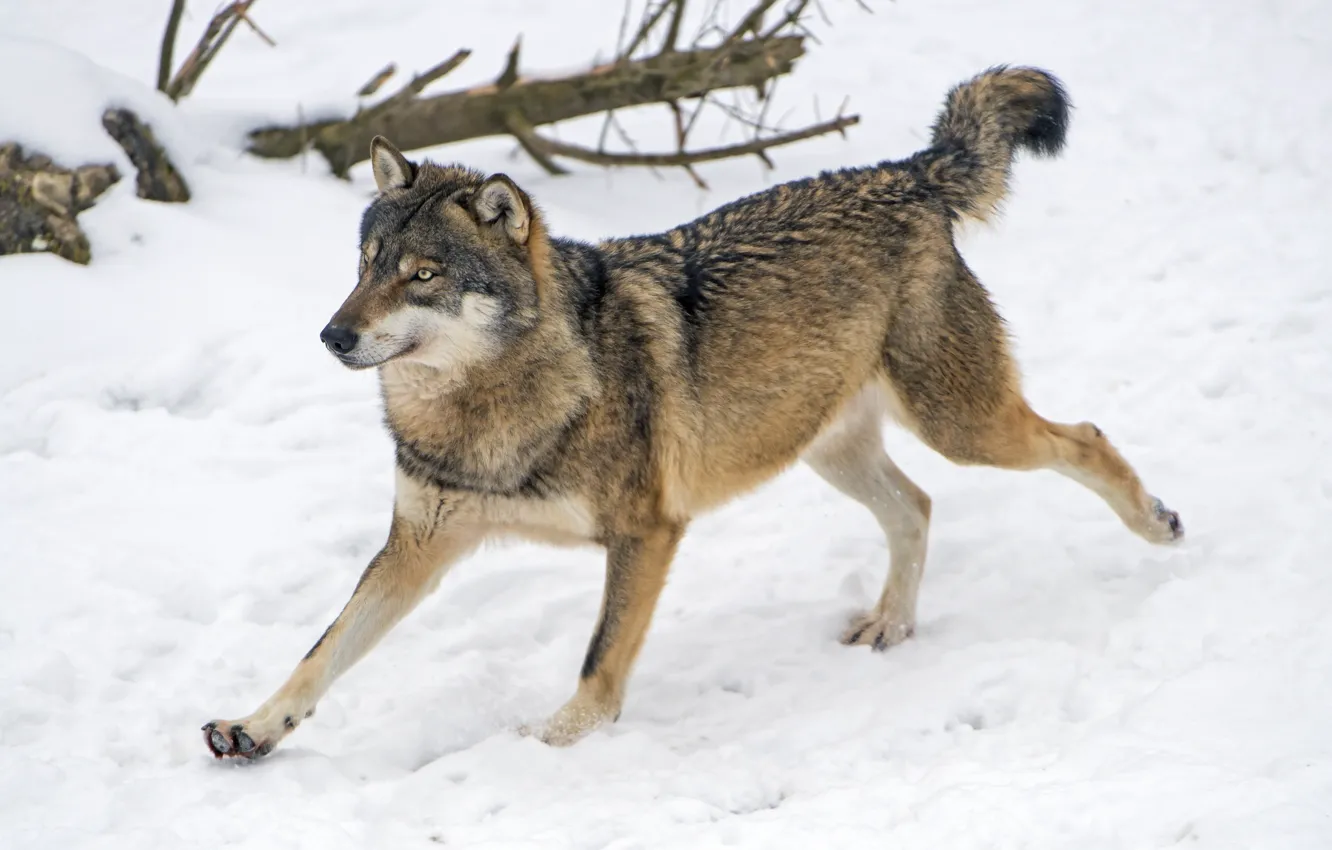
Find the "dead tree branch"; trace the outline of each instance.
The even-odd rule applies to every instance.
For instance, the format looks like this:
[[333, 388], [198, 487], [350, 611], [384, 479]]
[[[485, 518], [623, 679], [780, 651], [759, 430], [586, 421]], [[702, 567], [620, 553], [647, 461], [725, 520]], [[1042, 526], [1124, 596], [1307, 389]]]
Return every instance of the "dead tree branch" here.
[[[289, 127], [263, 127], [250, 133], [249, 151], [261, 157], [282, 158], [298, 155], [308, 142], [326, 158], [335, 174], [345, 177], [350, 167], [368, 158], [369, 141], [376, 135], [386, 135], [405, 151], [489, 136], [508, 135], [549, 174], [567, 173], [558, 157], [596, 164], [683, 167], [702, 186], [693, 164], [752, 154], [769, 166], [768, 149], [833, 132], [841, 132], [858, 122], [858, 116], [843, 116], [784, 133], [765, 125], [766, 95], [777, 78], [789, 73], [805, 51], [806, 35], [802, 22], [813, 0], [788, 0], [779, 19], [765, 28], [764, 20], [779, 0], [757, 0], [734, 26], [723, 26], [719, 2], [709, 5], [704, 25], [689, 48], [676, 48], [687, 0], [649, 0], [636, 30], [625, 39], [629, 27], [622, 23], [620, 43], [613, 60], [576, 73], [542, 78], [520, 73], [520, 42], [515, 42], [495, 82], [421, 98], [423, 88], [459, 66], [471, 54], [463, 49], [385, 99], [347, 118]], [[607, 150], [606, 140], [617, 110], [651, 104], [666, 105], [674, 117], [676, 152], [670, 153]], [[730, 114], [753, 131], [753, 138], [739, 144], [688, 150], [688, 136], [701, 110], [719, 103], [713, 93], [729, 89], [754, 89], [758, 104], [747, 114], [736, 106]], [[536, 127], [606, 112], [600, 143], [595, 149], [553, 140], [537, 132]], [[385, 69], [360, 91], [373, 94], [392, 71]], [[237, 1], [242, 16], [254, 0]], [[681, 101], [696, 102], [688, 112]]]
[[159, 66], [158, 87], [175, 102], [188, 95], [239, 24], [243, 22], [271, 47], [276, 43], [256, 25], [249, 16], [250, 9], [257, 0], [235, 0], [218, 11], [209, 22], [201, 38], [170, 80], [164, 81], [169, 74], [176, 35], [184, 5], [183, 0], [176, 0], [172, 8], [164, 35]]
[[392, 95], [379, 103], [359, 111], [352, 121], [372, 122], [382, 116], [389, 114], [415, 99], [426, 87], [454, 70], [464, 62], [471, 54], [470, 50], [462, 49], [446, 60], [418, 75]]
[[397, 68], [395, 63], [389, 63], [357, 91], [357, 96], [362, 97], [368, 97], [374, 95], [396, 72]]
[[675, 166], [687, 168], [695, 164], [754, 154], [770, 168], [773, 162], [766, 156], [766, 150], [834, 132], [844, 133], [845, 129], [858, 123], [859, 116], [851, 115], [812, 125], [796, 131], [781, 133], [743, 143], [690, 151], [680, 151], [673, 153], [634, 153], [606, 152], [545, 138], [528, 128], [524, 147], [545, 157], [561, 156], [603, 166]]
[[160, 51], [157, 81], [157, 89], [165, 93], [169, 84], [175, 43], [181, 18], [185, 7], [185, 0], [174, 0], [165, 29]]

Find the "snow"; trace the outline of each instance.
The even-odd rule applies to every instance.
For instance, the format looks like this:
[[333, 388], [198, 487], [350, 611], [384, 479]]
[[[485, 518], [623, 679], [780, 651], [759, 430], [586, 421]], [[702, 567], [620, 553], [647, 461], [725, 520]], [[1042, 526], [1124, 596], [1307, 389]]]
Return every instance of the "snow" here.
[[[106, 104], [135, 105], [169, 143], [196, 196], [184, 207], [140, 202], [127, 178], [82, 218], [95, 254], [87, 269], [47, 256], [0, 257], [6, 339], [0, 365], [0, 843], [5, 848], [607, 847], [1326, 848], [1332, 845], [1332, 523], [1332, 347], [1332, 166], [1332, 7], [1317, 1], [1055, 3], [897, 0], [866, 16], [851, 3], [828, 4], [834, 22], [780, 93], [794, 123], [848, 95], [865, 120], [849, 134], [778, 151], [775, 175], [746, 160], [705, 166], [706, 194], [679, 173], [591, 170], [551, 179], [496, 139], [435, 152], [511, 175], [540, 201], [557, 232], [586, 238], [663, 228], [770, 182], [917, 150], [947, 87], [996, 61], [1046, 66], [1062, 76], [1077, 106], [1064, 159], [1018, 163], [1014, 194], [998, 227], [965, 233], [962, 250], [1011, 323], [1033, 405], [1055, 420], [1096, 420], [1185, 523], [1190, 537], [1178, 548], [1152, 548], [1133, 537], [1096, 498], [1058, 476], [956, 468], [896, 430], [886, 432], [892, 456], [935, 500], [917, 637], [883, 655], [839, 646], [844, 619], [876, 597], [888, 560], [874, 520], [801, 467], [691, 527], [617, 722], [570, 749], [550, 749], [513, 730], [556, 709], [571, 692], [601, 594], [598, 553], [527, 546], [489, 549], [471, 559], [324, 699], [317, 714], [261, 764], [217, 764], [199, 740], [202, 721], [249, 712], [277, 686], [339, 608], [387, 529], [393, 477], [373, 376], [343, 371], [315, 338], [353, 283], [358, 215], [374, 185], [363, 165], [343, 184], [318, 160], [263, 163], [238, 152], [246, 122], [334, 108], [389, 59], [407, 75], [469, 45], [477, 52], [448, 84], [486, 80], [520, 31], [527, 68], [558, 68], [614, 45], [619, 4], [328, 0], [315, 18], [304, 4], [259, 4], [253, 14], [278, 47], [240, 31], [190, 99], [174, 109], [150, 90], [165, 2], [0, 5], [0, 73], [32, 88], [0, 87], [0, 137], [38, 144], [68, 165], [111, 158], [133, 173], [96, 125]], [[645, 148], [669, 145], [667, 122], [649, 112], [628, 121]], [[213, 9], [196, 1], [181, 31], [182, 56]]]

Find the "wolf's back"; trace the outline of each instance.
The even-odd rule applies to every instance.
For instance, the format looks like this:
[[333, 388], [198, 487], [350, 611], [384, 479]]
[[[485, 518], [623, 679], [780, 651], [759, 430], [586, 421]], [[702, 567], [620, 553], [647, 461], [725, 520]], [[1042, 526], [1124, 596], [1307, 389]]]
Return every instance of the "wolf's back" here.
[[1061, 83], [1050, 73], [1035, 68], [1009, 68], [1001, 66], [989, 70], [949, 91], [943, 110], [932, 128], [932, 146], [911, 160], [953, 213], [986, 221], [1005, 197], [1012, 161], [1018, 148], [1043, 156], [1058, 155], [1064, 143], [1070, 103]]

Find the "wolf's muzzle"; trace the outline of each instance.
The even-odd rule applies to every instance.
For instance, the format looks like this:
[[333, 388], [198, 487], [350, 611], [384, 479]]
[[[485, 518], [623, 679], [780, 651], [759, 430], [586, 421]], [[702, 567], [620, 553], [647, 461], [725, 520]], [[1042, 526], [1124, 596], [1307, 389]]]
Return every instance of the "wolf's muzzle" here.
[[336, 355], [345, 355], [356, 347], [358, 340], [358, 334], [349, 328], [336, 326], [331, 323], [320, 332], [320, 338], [330, 352]]

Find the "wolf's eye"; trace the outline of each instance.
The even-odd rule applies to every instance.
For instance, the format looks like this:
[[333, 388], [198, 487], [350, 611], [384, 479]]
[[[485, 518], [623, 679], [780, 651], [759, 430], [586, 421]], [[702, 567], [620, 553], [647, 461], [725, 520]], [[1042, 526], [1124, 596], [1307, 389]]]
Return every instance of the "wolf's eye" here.
[[434, 272], [428, 269], [419, 269], [415, 276], [417, 280], [426, 281], [431, 279], [435, 276]]

